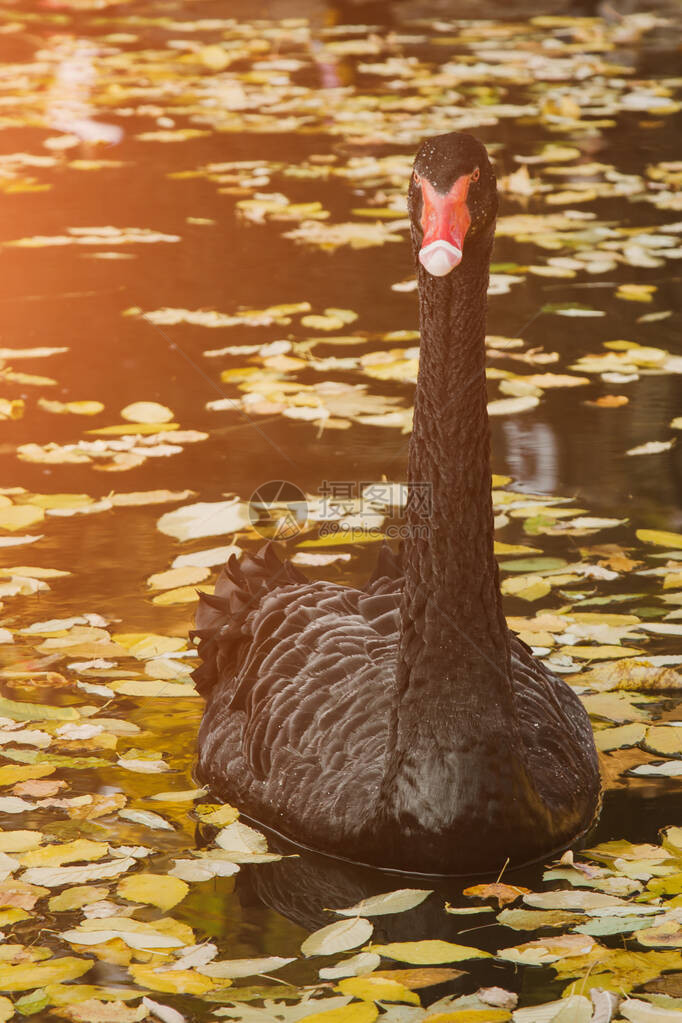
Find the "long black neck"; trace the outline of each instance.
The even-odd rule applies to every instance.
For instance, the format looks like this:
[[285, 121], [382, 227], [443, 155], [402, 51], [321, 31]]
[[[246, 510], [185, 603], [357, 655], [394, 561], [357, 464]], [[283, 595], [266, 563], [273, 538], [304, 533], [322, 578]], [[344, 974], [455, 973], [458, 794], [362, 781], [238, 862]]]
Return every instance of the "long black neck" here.
[[522, 819], [531, 835], [541, 814], [528, 777], [512, 685], [509, 635], [502, 611], [494, 549], [485, 371], [485, 316], [491, 237], [469, 247], [466, 261], [445, 278], [433, 278], [419, 267], [421, 346], [413, 431], [409, 454], [408, 538], [404, 549], [404, 582], [395, 697], [389, 724], [385, 768], [380, 791], [377, 841], [397, 857], [421, 871], [441, 868], [443, 842], [466, 843], [500, 869], [507, 854], [520, 858], [508, 841]]
[[494, 557], [489, 438], [485, 369], [485, 314], [492, 232], [478, 239], [460, 266], [443, 278], [432, 277], [419, 265], [421, 349], [408, 468], [409, 493], [407, 516], [408, 534], [404, 550], [405, 580], [401, 612], [402, 631], [399, 650], [398, 683], [400, 696], [463, 689], [475, 700], [477, 690], [483, 699], [496, 698], [505, 702], [511, 695], [509, 637], [501, 606], [497, 565]]

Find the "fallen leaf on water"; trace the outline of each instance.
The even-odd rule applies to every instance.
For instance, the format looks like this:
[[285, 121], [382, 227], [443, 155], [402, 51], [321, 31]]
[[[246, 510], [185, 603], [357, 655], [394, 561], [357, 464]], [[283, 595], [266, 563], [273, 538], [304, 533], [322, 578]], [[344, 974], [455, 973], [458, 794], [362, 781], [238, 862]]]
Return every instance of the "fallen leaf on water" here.
[[103, 1001], [92, 998], [58, 1009], [53, 1009], [51, 1014], [76, 1023], [136, 1023], [147, 1018], [148, 1014], [147, 1008], [142, 1004], [136, 1007], [127, 1007], [123, 1001]]
[[235, 498], [231, 500], [218, 502], [202, 502], [185, 506], [163, 515], [156, 524], [160, 531], [177, 539], [183, 541], [234, 532], [250, 527], [250, 520], [247, 507]]
[[621, 1015], [632, 1023], [679, 1023], [680, 1013], [678, 1006], [667, 1008], [660, 1006], [652, 1005], [651, 1002], [640, 999], [627, 998], [620, 1003], [618, 1010]]
[[210, 568], [189, 565], [153, 574], [147, 580], [147, 585], [154, 590], [167, 590], [179, 587], [187, 587], [196, 585], [206, 579], [210, 574]]
[[678, 920], [668, 920], [654, 926], [637, 931], [636, 937], [638, 942], [645, 947], [664, 948], [682, 948], [682, 923]]
[[340, 1007], [325, 1010], [305, 1016], [307, 1023], [374, 1023], [379, 1014], [379, 1009], [374, 1003], [366, 1002], [357, 1002]]
[[72, 884], [85, 884], [90, 881], [106, 879], [116, 877], [130, 869], [137, 862], [131, 856], [109, 862], [100, 863], [90, 866], [77, 866], [56, 868], [46, 867], [35, 867], [27, 869], [22, 876], [22, 880], [39, 885], [44, 885], [49, 888]]
[[536, 407], [539, 403], [539, 397], [532, 395], [526, 395], [524, 396], [507, 398], [494, 400], [488, 403], [488, 411], [489, 415], [511, 415], [529, 410]]
[[119, 812], [119, 816], [124, 819], [151, 829], [162, 830], [173, 830], [172, 825], [164, 818], [158, 814], [150, 811], [130, 809], [124, 809]]
[[143, 903], [156, 906], [165, 911], [171, 908], [184, 899], [190, 889], [184, 881], [177, 878], [159, 874], [143, 873], [129, 876], [121, 880], [117, 887], [118, 894], [129, 901]]
[[110, 851], [107, 843], [97, 842], [86, 839], [78, 839], [59, 845], [45, 845], [32, 851], [27, 851], [20, 856], [21, 862], [25, 867], [58, 867], [65, 863], [76, 861], [90, 861], [102, 859]]
[[151, 424], [164, 424], [173, 420], [174, 415], [172, 411], [167, 407], [155, 402], [146, 402], [143, 401], [130, 404], [121, 410], [121, 417], [126, 420], [134, 424], [146, 423]]
[[[592, 1016], [594, 1007], [592, 1001], [583, 995], [572, 995], [561, 1000], [543, 1004], [539, 1004], [523, 1009], [517, 1009], [513, 1014], [514, 1023], [590, 1023], [597, 1018]], [[609, 1023], [609, 1019], [604, 1018], [604, 1023]]]
[[418, 906], [431, 894], [433, 890], [411, 889], [402, 889], [380, 895], [372, 896], [362, 900], [354, 906], [341, 909], [333, 909], [336, 914], [350, 917], [363, 916], [372, 916], [404, 912]]
[[682, 760], [671, 760], [660, 763], [652, 763], [642, 764], [632, 768], [629, 774], [636, 775], [654, 777], [682, 777]]
[[45, 514], [44, 509], [28, 505], [6, 505], [0, 507], [0, 529], [4, 529], [12, 532], [29, 527], [44, 520]]
[[486, 899], [496, 899], [500, 908], [514, 902], [524, 894], [528, 894], [530, 890], [524, 887], [509, 885], [504, 883], [496, 882], [497, 883], [481, 884], [467, 888], [463, 890], [463, 895], [467, 897]]
[[387, 944], [370, 945], [367, 949], [388, 958], [415, 965], [437, 965], [477, 958], [490, 958], [490, 953], [472, 947], [435, 939], [411, 942], [395, 942]]
[[0, 990], [9, 991], [21, 991], [33, 989], [52, 983], [72, 980], [82, 975], [92, 967], [94, 960], [65, 956], [43, 963], [33, 963], [14, 965], [0, 964]]
[[592, 951], [596, 944], [593, 938], [588, 935], [568, 934], [544, 939], [537, 939], [515, 947], [505, 948], [497, 952], [498, 957], [514, 963], [534, 965], [541, 965], [555, 962], [560, 959], [575, 956], [583, 956]]
[[365, 942], [371, 937], [373, 930], [373, 925], [364, 918], [357, 917], [353, 919], [337, 921], [318, 930], [305, 939], [301, 946], [301, 951], [305, 956], [320, 955], [331, 955], [352, 949]]
[[197, 967], [200, 973], [215, 979], [236, 979], [261, 974], [266, 974], [282, 968], [295, 960], [296, 958], [266, 957], [258, 959], [241, 959], [221, 961], [216, 961]]
[[653, 545], [678, 549], [682, 549], [682, 534], [679, 533], [647, 529], [637, 529], [636, 534], [637, 538], [643, 542]]
[[615, 408], [624, 406], [629, 403], [629, 398], [623, 395], [606, 394], [593, 401], [586, 401], [585, 404], [602, 408]]
[[[128, 969], [135, 983], [142, 987], [161, 992], [202, 995], [216, 987], [216, 983], [209, 978], [201, 975], [195, 971], [176, 971], [159, 973], [153, 966], [139, 964], [132, 964]], [[220, 986], [227, 986], [230, 982], [224, 980]]]
[[626, 451], [626, 455], [631, 456], [661, 453], [671, 449], [674, 445], [675, 439], [667, 441], [651, 441], [631, 448]]
[[397, 980], [370, 975], [362, 977], [353, 977], [340, 980], [336, 987], [344, 994], [348, 994], [365, 1002], [381, 1001], [386, 1002], [397, 1002], [420, 1005], [419, 996]]

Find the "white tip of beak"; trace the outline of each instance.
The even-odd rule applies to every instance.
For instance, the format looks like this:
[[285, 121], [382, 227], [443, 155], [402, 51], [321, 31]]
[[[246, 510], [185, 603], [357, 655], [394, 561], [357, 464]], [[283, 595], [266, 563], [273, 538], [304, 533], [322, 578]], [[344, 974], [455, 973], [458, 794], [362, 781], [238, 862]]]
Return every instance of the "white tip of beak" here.
[[452, 244], [444, 240], [436, 240], [419, 251], [419, 260], [424, 267], [432, 276], [441, 277], [446, 275], [459, 264], [462, 258], [462, 251]]

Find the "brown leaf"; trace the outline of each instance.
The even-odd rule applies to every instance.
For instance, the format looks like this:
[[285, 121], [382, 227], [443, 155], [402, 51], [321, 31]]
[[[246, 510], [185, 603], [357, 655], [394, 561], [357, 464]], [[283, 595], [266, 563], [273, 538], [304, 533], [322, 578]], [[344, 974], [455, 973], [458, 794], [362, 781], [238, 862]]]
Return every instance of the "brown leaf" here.
[[62, 780], [43, 780], [34, 779], [21, 782], [16, 784], [12, 789], [13, 794], [19, 796], [40, 798], [53, 796], [62, 789], [67, 787], [67, 783]]
[[464, 975], [464, 971], [447, 968], [427, 967], [420, 969], [377, 970], [372, 973], [372, 977], [382, 978], [395, 981], [412, 990], [428, 987], [447, 982]]
[[69, 815], [72, 819], [89, 820], [96, 819], [113, 813], [121, 809], [126, 805], [127, 797], [122, 793], [114, 793], [105, 795], [97, 794], [92, 795], [90, 803], [84, 806], [76, 807], [71, 809]]
[[94, 998], [54, 1010], [52, 1014], [77, 1023], [137, 1023], [149, 1015], [147, 1008], [142, 1004], [136, 1007], [129, 1007], [122, 1001], [105, 1002]]
[[628, 404], [629, 400], [627, 396], [621, 395], [608, 394], [602, 396], [595, 400], [591, 401], [586, 401], [585, 404], [592, 406], [603, 408], [616, 408]]
[[481, 884], [464, 889], [463, 894], [468, 898], [496, 899], [500, 908], [514, 902], [520, 897], [525, 894], [529, 894], [530, 890], [524, 887], [508, 885], [504, 883], [496, 882], [497, 883]]
[[0, 884], [0, 906], [20, 908], [28, 910], [32, 910], [38, 900], [49, 893], [49, 889], [39, 886], [15, 880], [6, 880]]

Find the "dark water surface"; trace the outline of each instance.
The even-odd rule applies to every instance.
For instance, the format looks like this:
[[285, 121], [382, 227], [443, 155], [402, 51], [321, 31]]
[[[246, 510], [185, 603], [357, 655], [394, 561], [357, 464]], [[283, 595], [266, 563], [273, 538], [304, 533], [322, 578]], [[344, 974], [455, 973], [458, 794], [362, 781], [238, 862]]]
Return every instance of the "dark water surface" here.
[[[76, 685], [159, 678], [186, 687], [191, 655], [163, 665], [106, 649], [107, 636], [137, 633], [186, 638], [194, 613], [193, 593], [155, 604], [146, 580], [185, 553], [228, 544], [253, 548], [259, 537], [247, 528], [181, 542], [156, 528], [158, 518], [179, 505], [248, 497], [267, 480], [290, 480], [312, 499], [331, 481], [402, 480], [415, 366], [415, 344], [416, 319], [416, 293], [391, 287], [413, 276], [402, 203], [412, 155], [422, 137], [452, 128], [470, 129], [492, 148], [503, 187], [487, 331], [523, 341], [505, 351], [491, 346], [490, 401], [531, 396], [537, 402], [492, 416], [493, 472], [513, 478], [507, 493], [539, 506], [557, 496], [575, 504], [573, 515], [623, 522], [559, 529], [535, 510], [498, 519], [503, 543], [529, 545], [569, 566], [602, 563], [605, 573], [575, 575], [535, 600], [508, 595], [508, 614], [526, 620], [547, 611], [612, 612], [636, 616], [621, 643], [674, 666], [679, 643], [679, 592], [680, 470], [680, 348], [682, 212], [680, 197], [679, 4], [638, 11], [609, 8], [603, 17], [550, 19], [543, 4], [475, 6], [440, 3], [157, 2], [0, 4], [0, 138], [0, 317], [0, 399], [20, 401], [0, 424], [0, 478], [15, 506], [36, 508], [35, 494], [83, 495], [109, 503], [112, 493], [190, 490], [194, 495], [130, 507], [63, 500], [62, 512], [0, 535], [41, 539], [0, 548], [2, 569], [55, 568], [70, 573], [36, 592], [4, 592], [0, 627], [13, 632], [39, 622], [95, 613], [100, 633], [69, 640], [70, 625], [43, 630], [63, 648], [24, 632], [0, 647], [4, 695], [12, 700], [81, 707], [138, 724], [140, 733], [119, 738], [116, 755], [91, 739], [54, 741], [56, 754], [109, 759], [110, 766], [57, 764], [65, 796], [122, 791], [130, 808], [160, 812], [173, 828], [160, 831], [113, 815], [83, 823], [66, 808], [39, 807], [4, 819], [3, 829], [37, 829], [61, 843], [81, 837], [152, 849], [144, 870], [161, 874], [213, 837], [197, 830], [191, 801], [153, 802], [152, 793], [192, 789], [193, 744], [202, 706], [195, 697], [86, 691]], [[194, 928], [194, 941], [217, 941], [221, 959], [297, 955], [305, 934], [335, 919], [326, 909], [410, 883], [304, 857], [242, 868], [237, 875], [196, 883], [171, 915]], [[608, 788], [595, 841], [657, 842], [658, 829], [682, 820], [680, 778], [624, 775], [634, 765], [667, 759], [637, 746], [603, 755]], [[374, 941], [443, 937], [493, 951], [533, 937], [494, 925], [494, 916], [446, 916], [442, 896], [462, 906], [461, 883], [453, 880], [410, 914], [376, 918]], [[182, 439], [165, 456], [130, 440], [137, 454], [68, 447], [112, 436], [86, 432], [123, 423], [119, 411], [132, 402], [158, 402], [171, 409]], [[491, 961], [464, 964], [465, 977], [421, 992], [423, 1003], [492, 984], [520, 992], [523, 1005], [547, 1001], [566, 989], [548, 969]], [[609, 660], [601, 648], [621, 639], [569, 629], [542, 652], [569, 675]], [[360, 542], [318, 549], [352, 556], [309, 572], [355, 582], [371, 572], [376, 544]], [[329, 215], [317, 225], [356, 224], [351, 244], [313, 241], [284, 237], [311, 219], [290, 206], [315, 202]], [[129, 747], [165, 757], [170, 773], [132, 773], [115, 765]], [[652, 720], [680, 721], [682, 708], [668, 690], [638, 704]], [[184, 994], [151, 994], [194, 1018], [209, 1018], [212, 998]], [[125, 961], [112, 956], [84, 979], [89, 983], [132, 985]], [[584, 357], [625, 352], [616, 340], [655, 350], [632, 364], [589, 365]], [[100, 232], [93, 245], [74, 244], [73, 228], [153, 231], [151, 243]], [[316, 983], [318, 961], [300, 958], [277, 975], [293, 985]], [[212, 327], [158, 311], [167, 309], [235, 315], [235, 324]], [[252, 325], [236, 314], [294, 303], [310, 304]], [[48, 405], [88, 400], [105, 406], [93, 417]], [[45, 915], [15, 925], [15, 941], [31, 943]], [[82, 915], [45, 912], [55, 933], [77, 926]], [[326, 408], [329, 382], [341, 391], [325, 413], [300, 419], [300, 408]], [[372, 245], [368, 229], [390, 231], [393, 222], [399, 239]], [[539, 867], [513, 880], [537, 891], [542, 884]], [[630, 704], [631, 718], [596, 714], [599, 729], [638, 718]], [[678, 534], [646, 545], [636, 529]], [[668, 625], [658, 633], [636, 632], [637, 621]], [[627, 398], [615, 407], [593, 404], [609, 394]], [[629, 455], [627, 451], [659, 441], [663, 450]], [[55, 935], [40, 944], [74, 955]], [[101, 898], [116, 899], [116, 881], [103, 883]], [[548, 373], [563, 379], [520, 381], [518, 377]], [[66, 349], [25, 358], [27, 348]], [[595, 658], [570, 650], [594, 642]], [[625, 552], [632, 565], [603, 562]], [[572, 303], [590, 315], [562, 315]]]

